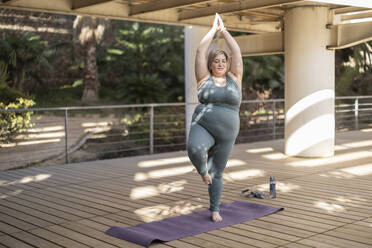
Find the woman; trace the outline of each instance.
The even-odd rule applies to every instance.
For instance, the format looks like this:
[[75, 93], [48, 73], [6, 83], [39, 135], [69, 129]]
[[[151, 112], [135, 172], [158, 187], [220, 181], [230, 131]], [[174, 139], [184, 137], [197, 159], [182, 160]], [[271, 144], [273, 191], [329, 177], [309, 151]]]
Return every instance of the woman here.
[[[218, 14], [216, 14], [213, 26], [209, 32], [205, 35], [199, 45], [196, 55], [195, 69], [198, 91], [198, 98], [201, 104], [197, 106], [193, 115], [189, 136], [187, 149], [189, 158], [201, 176], [204, 183], [208, 185], [210, 200], [211, 219], [216, 222], [222, 221], [222, 217], [219, 213], [219, 208], [222, 190], [222, 175], [239, 131], [240, 122], [239, 117], [239, 109], [242, 96], [241, 91], [243, 68], [241, 53], [238, 44], [224, 27], [222, 20]], [[221, 33], [232, 53], [232, 58], [230, 59], [226, 52], [221, 50], [211, 50], [206, 61], [207, 52], [215, 34], [217, 31]]]

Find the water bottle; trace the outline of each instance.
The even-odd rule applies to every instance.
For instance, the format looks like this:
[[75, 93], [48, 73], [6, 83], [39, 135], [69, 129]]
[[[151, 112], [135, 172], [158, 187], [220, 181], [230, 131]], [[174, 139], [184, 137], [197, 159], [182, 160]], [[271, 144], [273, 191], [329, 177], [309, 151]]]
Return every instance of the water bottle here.
[[269, 179], [270, 187], [270, 198], [276, 198], [276, 182], [275, 177], [270, 176], [270, 181]]

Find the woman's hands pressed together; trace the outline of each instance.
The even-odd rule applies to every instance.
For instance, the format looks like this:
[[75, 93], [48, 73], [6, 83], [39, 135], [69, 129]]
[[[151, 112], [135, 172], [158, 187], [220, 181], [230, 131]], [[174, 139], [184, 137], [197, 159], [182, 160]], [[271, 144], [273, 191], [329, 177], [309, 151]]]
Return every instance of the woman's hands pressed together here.
[[217, 31], [222, 32], [224, 29], [225, 31], [225, 29], [222, 18], [220, 16], [218, 13], [216, 13], [213, 25], [213, 27], [211, 27]]

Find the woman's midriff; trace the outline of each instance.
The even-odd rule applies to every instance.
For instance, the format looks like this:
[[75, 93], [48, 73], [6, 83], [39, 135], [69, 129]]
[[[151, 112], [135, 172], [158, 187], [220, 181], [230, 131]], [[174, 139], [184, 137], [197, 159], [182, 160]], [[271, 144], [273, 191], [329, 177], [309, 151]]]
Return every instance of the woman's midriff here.
[[215, 138], [225, 140], [235, 140], [235, 139], [239, 132], [240, 123], [239, 116], [239, 111], [232, 107], [220, 106], [223, 104], [201, 104], [196, 107], [193, 117], [193, 121], [204, 127], [207, 131], [211, 133]]

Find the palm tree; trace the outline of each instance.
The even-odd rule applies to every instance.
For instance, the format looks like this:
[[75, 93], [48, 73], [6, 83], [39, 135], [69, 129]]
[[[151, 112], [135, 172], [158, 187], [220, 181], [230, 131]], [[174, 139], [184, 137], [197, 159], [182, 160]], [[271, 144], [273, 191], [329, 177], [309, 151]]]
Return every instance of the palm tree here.
[[90, 102], [98, 100], [98, 92], [100, 87], [100, 83], [98, 78], [98, 74], [96, 56], [97, 45], [101, 42], [107, 23], [104, 19], [86, 16], [77, 16], [75, 20], [73, 25], [74, 31], [74, 44], [80, 43], [83, 47], [84, 55], [83, 89], [82, 102]]
[[50, 59], [55, 51], [52, 49], [48, 48], [47, 42], [41, 40], [40, 37], [29, 33], [23, 33], [22, 35], [18, 36], [14, 34], [10, 34], [6, 36], [3, 40], [0, 40], [0, 60], [1, 60], [8, 64], [8, 68], [10, 76], [10, 83], [13, 88], [21, 91], [23, 90], [26, 77], [26, 74], [32, 70], [35, 65], [41, 65], [52, 69], [52, 64], [51, 66]]

